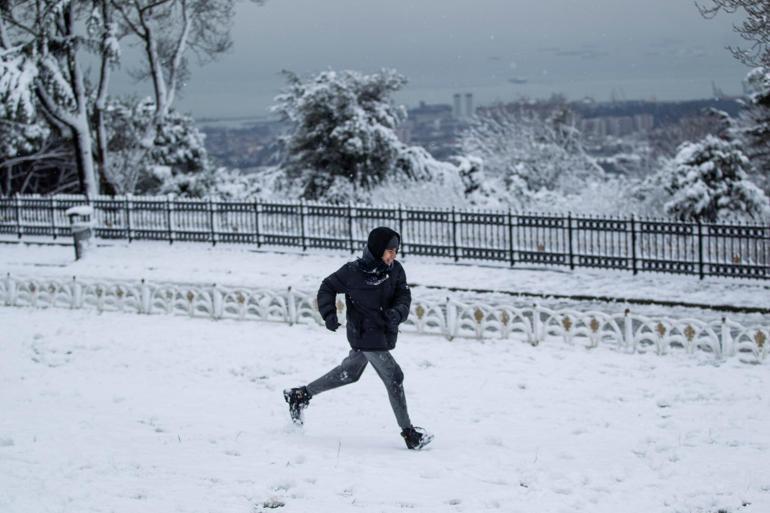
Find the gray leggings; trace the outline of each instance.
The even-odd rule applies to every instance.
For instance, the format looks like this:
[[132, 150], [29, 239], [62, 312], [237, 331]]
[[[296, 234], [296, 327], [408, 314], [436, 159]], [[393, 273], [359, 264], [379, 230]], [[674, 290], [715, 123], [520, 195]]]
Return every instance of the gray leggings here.
[[338, 387], [356, 382], [360, 378], [368, 363], [371, 363], [386, 387], [391, 405], [399, 425], [402, 429], [411, 426], [411, 422], [409, 418], [403, 386], [403, 372], [389, 351], [369, 351], [351, 350], [348, 356], [336, 367], [318, 379], [306, 386], [312, 396]]

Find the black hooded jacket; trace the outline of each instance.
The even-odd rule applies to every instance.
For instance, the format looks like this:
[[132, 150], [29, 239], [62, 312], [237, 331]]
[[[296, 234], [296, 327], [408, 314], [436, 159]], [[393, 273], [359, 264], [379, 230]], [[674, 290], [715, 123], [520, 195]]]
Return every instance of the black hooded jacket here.
[[396, 344], [398, 331], [389, 329], [385, 313], [389, 309], [395, 310], [399, 317], [399, 322], [404, 322], [408, 317], [411, 301], [411, 293], [407, 284], [404, 269], [398, 261], [394, 261], [389, 267], [380, 259], [376, 259], [366, 246], [363, 256], [355, 261], [346, 264], [323, 280], [317, 295], [318, 308], [323, 318], [336, 313], [336, 295], [344, 292], [346, 303], [346, 325], [348, 341], [353, 349], [373, 351], [393, 349]]

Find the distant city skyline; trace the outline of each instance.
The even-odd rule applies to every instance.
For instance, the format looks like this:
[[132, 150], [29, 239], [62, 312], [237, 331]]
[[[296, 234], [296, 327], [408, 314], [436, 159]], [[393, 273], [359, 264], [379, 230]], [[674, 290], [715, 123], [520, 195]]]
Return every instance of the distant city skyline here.
[[[727, 94], [738, 94], [748, 68], [736, 61], [725, 47], [741, 43], [731, 26], [739, 18], [723, 15], [706, 21], [690, 0], [593, 0], [589, 6], [575, 0], [545, 0], [536, 3], [517, 0], [477, 0], [472, 4], [455, 0], [391, 0], [388, 4], [371, 0], [270, 0], [262, 7], [244, 1], [236, 6], [232, 51], [203, 68], [193, 67], [191, 81], [184, 89], [176, 108], [199, 117], [265, 116], [284, 83], [279, 71], [286, 68], [302, 75], [328, 69], [370, 72], [389, 66], [406, 75], [409, 84], [395, 98], [410, 107], [424, 102], [451, 104], [454, 93], [473, 93], [476, 105], [525, 97], [542, 98], [561, 93], [573, 100], [588, 96], [600, 101], [615, 99], [677, 100], [711, 97], [713, 83]], [[148, 84], [135, 84], [123, 71], [116, 73], [112, 90], [116, 94], [148, 94]], [[136, 67], [132, 48], [124, 48], [124, 65]]]

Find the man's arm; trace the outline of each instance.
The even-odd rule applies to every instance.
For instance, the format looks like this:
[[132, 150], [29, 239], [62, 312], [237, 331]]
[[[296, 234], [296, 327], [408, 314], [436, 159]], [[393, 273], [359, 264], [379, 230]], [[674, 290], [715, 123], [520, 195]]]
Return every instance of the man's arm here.
[[398, 323], [404, 323], [407, 319], [409, 314], [411, 302], [411, 292], [407, 284], [405, 273], [402, 267], [402, 271], [399, 276], [396, 286], [395, 294], [392, 307], [391, 308], [397, 312], [400, 318]]
[[345, 265], [343, 267], [326, 277], [322, 282], [317, 294], [317, 301], [319, 312], [324, 319], [333, 314], [336, 316], [336, 295], [342, 293], [346, 293], [345, 276]]

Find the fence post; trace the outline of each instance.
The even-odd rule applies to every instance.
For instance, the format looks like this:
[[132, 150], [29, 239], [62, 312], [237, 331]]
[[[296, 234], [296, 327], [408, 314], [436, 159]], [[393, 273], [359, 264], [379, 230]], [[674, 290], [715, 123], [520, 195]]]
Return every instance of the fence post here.
[[699, 277], [700, 279], [704, 279], [704, 272], [703, 249], [703, 241], [702, 226], [700, 220], [697, 221], [698, 243], [698, 255]]
[[289, 286], [287, 296], [287, 313], [288, 317], [287, 321], [290, 326], [297, 322], [297, 314], [296, 309], [295, 296], [291, 286]]
[[223, 293], [218, 287], [216, 283], [214, 283], [211, 290], [212, 298], [212, 318], [216, 320], [217, 319], [221, 319], [223, 315]]
[[353, 231], [352, 207], [352, 204], [349, 200], [347, 210], [348, 219], [349, 241], [349, 247], [352, 255], [356, 251], [354, 250]]
[[630, 309], [626, 308], [624, 314], [624, 345], [626, 349], [630, 348], [630, 352], [635, 352], [636, 348], [634, 341], [633, 328], [633, 321], [630, 315]]
[[452, 217], [452, 227], [453, 247], [453, 251], [454, 261], [457, 262], [459, 258], [458, 257], [457, 233], [456, 211], [455, 206], [452, 206], [451, 219]]
[[166, 197], [166, 211], [167, 229], [169, 244], [173, 244], [173, 238], [172, 215], [172, 206], [173, 208], [172, 199], [173, 194], [168, 194]]
[[20, 196], [17, 192], [15, 195], [16, 218], [18, 238], [20, 239], [22, 238], [23, 230], [21, 220], [21, 200]]
[[567, 213], [567, 240], [569, 244], [569, 268], [573, 270], [575, 269], [575, 253], [572, 247], [572, 212]]
[[300, 200], [299, 205], [300, 218], [301, 234], [301, 240], [303, 252], [307, 250], [306, 238], [305, 229], [305, 215], [304, 200]]
[[457, 330], [457, 310], [456, 306], [452, 300], [447, 296], [446, 303], [446, 335], [447, 339], [451, 341], [456, 336]]
[[151, 298], [151, 291], [149, 286], [143, 277], [141, 280], [141, 312], [145, 314], [150, 314], [151, 312], [152, 301]]
[[49, 196], [49, 205], [51, 217], [51, 226], [53, 238], [55, 241], [57, 237], [57, 231], [55, 213], [55, 200], [53, 196]]
[[131, 198], [131, 194], [129, 192], [123, 199], [123, 215], [126, 219], [126, 238], [128, 238], [128, 242], [131, 242], [131, 205], [129, 202]]
[[508, 225], [509, 250], [510, 254], [510, 264], [512, 267], [515, 265], [514, 250], [514, 243], [513, 222], [513, 218], [512, 213], [509, 207], [507, 219]]
[[208, 199], [208, 207], [210, 227], [210, 236], [212, 243], [212, 245], [216, 246], [216, 238], [214, 222], [215, 221], [214, 212], [214, 205], [213, 201], [210, 196]]
[[403, 218], [403, 210], [402, 205], [400, 202], [398, 205], [398, 214], [399, 232], [401, 236], [401, 241], [399, 249], [402, 257], [406, 257], [406, 253], [404, 241]]
[[736, 348], [731, 335], [729, 326], [728, 326], [726, 317], [722, 317], [721, 322], [720, 338], [721, 350], [723, 356], [735, 356], [736, 352]]
[[6, 306], [15, 306], [16, 304], [17, 291], [16, 288], [16, 280], [12, 278], [10, 273], [6, 273], [6, 297], [5, 302]]
[[83, 301], [83, 292], [82, 287], [77, 281], [76, 276], [73, 276], [72, 280], [71, 304], [71, 308], [74, 309], [81, 308]]
[[636, 275], [638, 271], [637, 267], [636, 232], [636, 228], [635, 217], [632, 213], [630, 218], [631, 236], [631, 250], [632, 270], [634, 275]]
[[260, 239], [260, 232], [259, 227], [260, 215], [259, 217], [260, 204], [258, 199], [255, 199], [255, 205], [254, 203], [255, 213], [255, 237], [257, 248], [261, 248]]
[[531, 341], [530, 340], [531, 345], [536, 346], [541, 342], [541, 326], [542, 322], [540, 316], [540, 312], [538, 304], [534, 303], [533, 306], [533, 337]]

